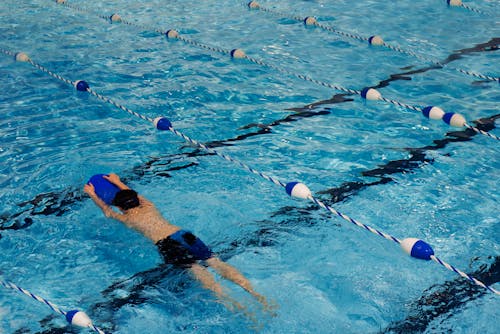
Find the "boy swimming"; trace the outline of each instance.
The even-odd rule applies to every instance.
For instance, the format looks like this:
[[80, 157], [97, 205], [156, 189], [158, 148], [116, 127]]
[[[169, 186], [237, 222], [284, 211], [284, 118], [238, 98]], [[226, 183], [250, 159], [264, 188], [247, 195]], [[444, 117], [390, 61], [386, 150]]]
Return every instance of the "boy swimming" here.
[[[152, 241], [158, 248], [166, 263], [189, 269], [196, 279], [200, 281], [203, 287], [214, 292], [219, 299], [224, 302], [227, 307], [232, 309], [231, 305], [241, 310], [245, 309], [239, 303], [227, 295], [220, 284], [216, 282], [214, 276], [201, 263], [208, 265], [223, 277], [237, 284], [253, 296], [268, 310], [268, 305], [265, 297], [256, 292], [249, 281], [237, 269], [222, 261], [197, 237], [192, 233], [172, 224], [162, 216], [154, 204], [124, 184], [116, 173], [102, 176], [107, 180], [119, 188], [112, 202], [121, 212], [116, 211], [97, 196], [94, 187], [90, 182], [83, 187], [85, 191], [106, 216], [122, 222], [127, 226], [141, 233]], [[226, 304], [227, 300], [232, 304]]]

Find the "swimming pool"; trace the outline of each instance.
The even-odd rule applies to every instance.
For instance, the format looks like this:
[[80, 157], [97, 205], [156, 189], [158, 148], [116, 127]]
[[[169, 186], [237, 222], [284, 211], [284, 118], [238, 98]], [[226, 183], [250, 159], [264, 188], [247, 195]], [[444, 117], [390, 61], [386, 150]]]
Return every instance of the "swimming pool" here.
[[[482, 118], [481, 128], [498, 137], [499, 83], [464, 75], [453, 67], [498, 77], [499, 1], [465, 2], [482, 13], [454, 7], [438, 0], [386, 2], [372, 1], [258, 1], [273, 12], [250, 10], [240, 1], [158, 1], [138, 2], [118, 0], [102, 2], [66, 1], [86, 11], [47, 0], [19, 1], [5, 0], [2, 5], [0, 49], [27, 53], [33, 60], [66, 79], [87, 81], [93, 90], [147, 117], [167, 116], [179, 131], [279, 180], [304, 182], [318, 198], [353, 218], [399, 238], [415, 237], [429, 242], [440, 257], [498, 289], [499, 271], [498, 167], [499, 151], [497, 140], [424, 118], [420, 113], [379, 101], [367, 101], [301, 78], [300, 75], [356, 90], [375, 86], [385, 97], [416, 106], [437, 105], [446, 111], [462, 113], [470, 125]], [[284, 190], [236, 165], [200, 150], [170, 133], [156, 131], [152, 125], [9, 56], [0, 55], [1, 160], [1, 276], [67, 309], [78, 308], [87, 312], [95, 324], [113, 333], [228, 333], [251, 332], [254, 324], [244, 316], [227, 310], [190, 278], [158, 265], [162, 262], [154, 246], [137, 234], [104, 217], [80, 189], [92, 174], [115, 171], [160, 207], [165, 216], [174, 223], [192, 229], [227, 261], [241, 270], [261, 292], [280, 305], [275, 319], [262, 314], [247, 295], [225, 282], [232, 294], [250, 306], [261, 320], [260, 333], [421, 333], [496, 333], [499, 298], [431, 261], [411, 259], [394, 244], [356, 227], [306, 201], [289, 197]], [[44, 305], [11, 291], [0, 289], [0, 333], [59, 333], [86, 332], [68, 327], [65, 320]], [[297, 22], [292, 16], [314, 16], [322, 24], [360, 36], [380, 35], [388, 43], [446, 64], [442, 69], [411, 56]], [[166, 38], [148, 27], [177, 30], [184, 37], [213, 49]], [[249, 55], [284, 72], [216, 51], [240, 48]], [[115, 13], [134, 24], [112, 23], [101, 18]]]

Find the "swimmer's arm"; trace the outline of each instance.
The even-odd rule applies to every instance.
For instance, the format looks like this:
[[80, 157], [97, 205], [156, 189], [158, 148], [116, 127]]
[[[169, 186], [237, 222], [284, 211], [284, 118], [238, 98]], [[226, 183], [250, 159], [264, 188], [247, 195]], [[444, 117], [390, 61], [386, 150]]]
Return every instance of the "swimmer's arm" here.
[[108, 175], [104, 175], [103, 177], [115, 185], [121, 190], [128, 190], [130, 189], [127, 185], [122, 182], [117, 174], [111, 173]]
[[[128, 190], [130, 189], [127, 185], [122, 182], [117, 174], [111, 173], [108, 175], [104, 175], [103, 177], [115, 185], [121, 190]], [[138, 196], [142, 203], [148, 203], [152, 204], [150, 201], [143, 197], [143, 196], [140, 195]]]
[[90, 197], [98, 207], [102, 210], [106, 217], [108, 217], [119, 220], [120, 221], [124, 221], [125, 217], [124, 215], [116, 212], [96, 195], [94, 187], [92, 184], [87, 184], [84, 186], [84, 190]]

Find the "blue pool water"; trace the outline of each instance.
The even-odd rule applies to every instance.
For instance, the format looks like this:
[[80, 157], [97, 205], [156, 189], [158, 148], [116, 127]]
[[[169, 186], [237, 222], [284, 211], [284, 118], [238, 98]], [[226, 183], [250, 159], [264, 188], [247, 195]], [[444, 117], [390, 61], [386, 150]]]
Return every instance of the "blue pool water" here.
[[[0, 50], [27, 53], [34, 62], [71, 81], [85, 79], [95, 91], [147, 117], [167, 116], [177, 130], [281, 181], [304, 181], [316, 197], [356, 220], [402, 239], [415, 236], [431, 244], [439, 257], [499, 290], [500, 232], [498, 187], [500, 151], [497, 140], [424, 118], [420, 113], [379, 101], [368, 101], [293, 76], [297, 74], [353, 89], [376, 85], [384, 97], [417, 106], [435, 105], [463, 115], [472, 126], [479, 118], [488, 132], [499, 137], [500, 84], [456, 72], [451, 67], [499, 77], [500, 2], [480, 0], [463, 2], [481, 12], [447, 6], [445, 1], [259, 1], [261, 6], [289, 17], [247, 8], [241, 1], [66, 1], [84, 11], [49, 0], [3, 1], [0, 5]], [[410, 258], [398, 245], [355, 226], [306, 201], [289, 197], [284, 190], [235, 164], [207, 154], [168, 132], [160, 133], [149, 124], [24, 63], [15, 61], [6, 52], [0, 54], [0, 187], [0, 276], [66, 309], [83, 309], [97, 326], [114, 333], [498, 333], [500, 297], [474, 285], [436, 263]], [[279, 305], [276, 317], [267, 316], [241, 289], [221, 280], [233, 296], [248, 306], [259, 320], [258, 327], [244, 314], [230, 312], [187, 275], [159, 266], [162, 262], [154, 246], [142, 236], [103, 216], [81, 189], [92, 174], [114, 171], [154, 202], [171, 222], [193, 230], [223, 258], [247, 276], [257, 290]], [[88, 331], [68, 327], [64, 318], [27, 296], [2, 288], [0, 292], [0, 333], [72, 333]], [[296, 22], [292, 17], [315, 16], [321, 24], [361, 36], [381, 35], [387, 43], [447, 64], [442, 70], [411, 56]], [[153, 29], [177, 29], [182, 36], [216, 49], [242, 48], [250, 56], [293, 75], [159, 35]], [[100, 17], [118, 13], [132, 24], [110, 23]]]

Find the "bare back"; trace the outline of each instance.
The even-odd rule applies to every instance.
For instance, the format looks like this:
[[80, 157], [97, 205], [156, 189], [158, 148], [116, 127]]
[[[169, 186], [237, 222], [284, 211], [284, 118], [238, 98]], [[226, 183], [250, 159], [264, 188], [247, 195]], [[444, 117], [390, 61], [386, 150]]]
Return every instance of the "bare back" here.
[[138, 231], [156, 243], [181, 229], [174, 225], [170, 224], [170, 222], [163, 217], [153, 203], [141, 196], [138, 196], [140, 205], [137, 207], [126, 210], [122, 215], [113, 211], [112, 217], [121, 221], [126, 225]]

